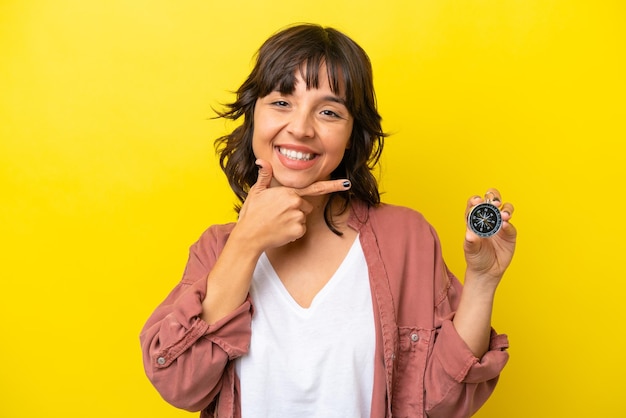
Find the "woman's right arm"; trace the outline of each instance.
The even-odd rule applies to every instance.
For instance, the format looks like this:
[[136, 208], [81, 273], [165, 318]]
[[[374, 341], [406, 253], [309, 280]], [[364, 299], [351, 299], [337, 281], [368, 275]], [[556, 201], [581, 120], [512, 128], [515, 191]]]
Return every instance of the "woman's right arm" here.
[[[222, 227], [212, 227], [191, 247], [189, 259], [182, 280], [178, 285], [152, 314], [143, 328], [140, 337], [146, 374], [163, 398], [174, 406], [191, 411], [198, 411], [209, 405], [221, 389], [222, 376], [228, 362], [246, 353], [250, 342], [251, 304], [245, 295], [239, 305], [211, 325], [203, 319], [204, 303], [207, 287], [207, 277], [218, 263], [218, 255], [224, 253], [221, 248], [228, 238], [229, 231]], [[228, 275], [229, 271], [223, 270], [221, 274]], [[238, 270], [234, 264], [231, 270]]]
[[280, 187], [268, 189], [272, 176], [271, 166], [260, 160], [262, 166], [257, 183], [252, 188], [242, 208], [237, 224], [229, 228], [217, 226], [210, 228], [191, 249], [183, 278], [179, 284], [153, 313], [145, 325], [140, 337], [146, 374], [163, 398], [174, 406], [191, 411], [200, 410], [208, 406], [220, 391], [228, 361], [241, 356], [247, 352], [250, 343], [252, 307], [248, 295], [253, 273], [259, 257], [266, 248], [282, 245], [299, 237], [304, 233], [305, 212], [309, 211], [308, 205], [295, 191]]

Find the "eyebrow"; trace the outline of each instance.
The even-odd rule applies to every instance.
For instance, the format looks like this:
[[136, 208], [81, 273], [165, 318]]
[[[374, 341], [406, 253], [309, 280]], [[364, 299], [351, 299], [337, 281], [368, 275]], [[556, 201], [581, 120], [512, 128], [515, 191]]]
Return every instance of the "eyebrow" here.
[[[348, 107], [345, 99], [335, 95], [329, 95], [322, 97], [322, 101], [327, 101], [337, 103], [342, 105], [347, 108]], [[285, 94], [278, 90], [276, 89], [271, 92], [267, 95], [274, 93], [281, 94], [279, 95]], [[287, 95], [291, 95], [294, 93], [287, 93]]]
[[338, 103], [342, 105], [347, 107], [345, 99], [340, 98], [340, 97], [332, 95], [327, 95], [329, 96], [324, 96], [323, 99], [324, 101], [328, 101]]

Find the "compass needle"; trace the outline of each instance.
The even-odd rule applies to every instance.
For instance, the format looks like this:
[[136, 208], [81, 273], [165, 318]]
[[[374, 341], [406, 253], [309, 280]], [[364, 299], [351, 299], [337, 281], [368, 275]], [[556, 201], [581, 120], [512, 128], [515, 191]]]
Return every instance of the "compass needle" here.
[[471, 230], [479, 236], [482, 237], [489, 237], [495, 235], [501, 227], [502, 221], [501, 215], [499, 209], [494, 205], [488, 202], [484, 202], [474, 207], [470, 212], [468, 216], [468, 224]]

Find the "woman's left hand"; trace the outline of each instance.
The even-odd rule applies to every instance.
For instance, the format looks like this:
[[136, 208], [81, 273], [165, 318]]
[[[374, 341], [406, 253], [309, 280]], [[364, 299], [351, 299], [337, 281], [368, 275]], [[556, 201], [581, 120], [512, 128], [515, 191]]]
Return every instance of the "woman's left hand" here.
[[487, 200], [500, 209], [502, 220], [502, 226], [496, 234], [487, 238], [481, 238], [468, 227], [466, 231], [464, 249], [467, 266], [466, 277], [478, 277], [497, 285], [511, 261], [515, 250], [517, 232], [515, 228], [510, 222], [514, 209], [511, 203], [502, 203], [502, 199], [498, 190], [492, 188], [487, 191], [484, 197], [474, 196], [468, 200], [465, 215], [465, 220], [473, 207]]

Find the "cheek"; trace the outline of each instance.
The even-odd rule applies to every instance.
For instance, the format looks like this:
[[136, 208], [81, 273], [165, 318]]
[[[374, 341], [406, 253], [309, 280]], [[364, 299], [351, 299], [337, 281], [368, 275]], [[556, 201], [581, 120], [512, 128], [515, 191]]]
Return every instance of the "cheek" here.
[[258, 123], [256, 117], [252, 135], [252, 149], [255, 155], [258, 157], [258, 153], [263, 151], [268, 145], [270, 141], [268, 138], [271, 138], [271, 131], [267, 123]]
[[259, 148], [257, 144], [257, 139], [256, 134], [253, 133], [252, 141], [251, 143], [252, 149], [253, 155], [254, 153], [255, 158], [259, 158]]
[[346, 128], [346, 132], [345, 135], [347, 135], [347, 139], [345, 142], [345, 149], [347, 149], [351, 148], [352, 136], [354, 128], [354, 121], [350, 119], [350, 122]]
[[333, 170], [339, 166], [345, 155], [348, 151], [345, 146], [345, 144], [337, 144], [328, 155], [332, 155], [332, 158], [328, 161], [330, 161], [330, 164], [333, 168]]
[[281, 129], [283, 125], [280, 119], [274, 117], [270, 114], [257, 110], [254, 115], [253, 138], [253, 144], [265, 145], [273, 139]]
[[274, 157], [272, 155], [274, 151], [271, 143], [263, 139], [263, 136], [257, 133], [253, 135], [252, 143], [251, 145], [253, 154], [256, 159], [260, 158], [264, 160], [269, 160]]
[[347, 149], [351, 148], [352, 130], [352, 124], [348, 125], [339, 136], [343, 140], [337, 141], [337, 148], [342, 150], [342, 154], [345, 153]]

